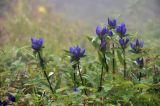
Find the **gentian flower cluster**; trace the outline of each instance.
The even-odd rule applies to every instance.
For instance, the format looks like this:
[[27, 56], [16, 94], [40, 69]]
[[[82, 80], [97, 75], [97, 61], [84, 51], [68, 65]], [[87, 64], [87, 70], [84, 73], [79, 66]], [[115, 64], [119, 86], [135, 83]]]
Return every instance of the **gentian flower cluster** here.
[[[130, 43], [131, 48], [133, 52], [133, 53], [140, 54], [142, 49], [144, 46], [144, 41], [142, 40], [136, 39], [135, 41]], [[136, 61], [136, 65], [137, 64], [139, 68], [143, 68], [144, 66], [144, 61], [143, 57], [139, 57], [134, 61]], [[140, 82], [142, 75], [141, 77], [141, 73], [139, 70], [139, 76], [138, 77]]]
[[104, 67], [107, 73], [109, 71], [109, 67], [107, 62], [106, 53], [105, 53], [107, 48], [107, 44], [108, 44], [110, 43], [106, 43], [110, 40], [106, 38], [109, 37], [111, 37], [112, 39], [113, 34], [112, 29], [115, 29], [116, 25], [116, 19], [113, 19], [113, 20], [109, 18], [108, 19], [108, 26], [107, 24], [108, 28], [104, 27], [97, 26], [96, 29], [96, 33], [100, 41], [100, 45], [98, 41], [97, 44], [99, 44], [99, 50], [102, 54], [101, 53], [103, 61], [102, 64], [102, 70], [101, 74], [100, 83], [98, 90], [99, 91], [103, 90], [102, 89], [102, 79], [103, 69]]
[[100, 49], [101, 51], [105, 51], [106, 50], [107, 40], [106, 42], [106, 37], [107, 35], [111, 37], [113, 36], [113, 34], [112, 30], [110, 30], [105, 27], [101, 28], [100, 26], [97, 26], [96, 31], [96, 33], [100, 40]]
[[113, 34], [112, 30], [106, 29], [108, 28], [104, 27], [103, 28], [99, 26], [96, 27], [96, 32], [97, 36], [101, 39], [103, 39], [107, 36], [105, 35], [109, 35], [110, 37], [114, 35]]
[[126, 33], [127, 29], [126, 30], [126, 25], [123, 23], [119, 24], [121, 25], [116, 26], [116, 30], [120, 35], [120, 37], [124, 37]]
[[[78, 68], [79, 74], [82, 84], [83, 87], [85, 84], [83, 80], [82, 75], [81, 73], [79, 64], [80, 62], [79, 63], [80, 58], [84, 57], [85, 55], [85, 49], [83, 49], [78, 46], [72, 46], [74, 47], [70, 47], [69, 51], [71, 59], [71, 63], [75, 62], [77, 63], [72, 64], [72, 66], [75, 72], [76, 70], [76, 66]], [[76, 75], [74, 71], [74, 77], [73, 75], [74, 83], [74, 87], [73, 91], [75, 92], [79, 92], [80, 91], [79, 88], [76, 87], [76, 82], [75, 84], [76, 80]], [[84, 90], [85, 95], [87, 95], [87, 93], [85, 89]]]
[[6, 101], [1, 102], [3, 101], [0, 101], [0, 106], [7, 106], [8, 104], [9, 103], [5, 100]]
[[119, 41], [120, 44], [123, 49], [126, 48], [127, 45], [129, 41], [129, 38], [123, 39], [125, 38], [120, 38]]
[[15, 102], [16, 100], [14, 96], [10, 94], [8, 94], [7, 97], [7, 99], [3, 101], [0, 101], [0, 106], [6, 106], [11, 102]]
[[105, 27], [101, 28], [103, 27], [97, 26], [96, 29], [96, 33], [100, 39], [104, 38], [107, 33], [108, 33], [108, 29]]
[[116, 26], [116, 31], [119, 35], [120, 36], [119, 43], [123, 49], [126, 48], [126, 47], [129, 42], [129, 38], [124, 39], [127, 29], [126, 30], [126, 25], [123, 23], [119, 24], [121, 25]]
[[116, 27], [116, 19], [111, 20], [108, 16], [108, 23], [109, 27], [114, 28]]
[[35, 51], [40, 51], [43, 46], [43, 38], [36, 39], [32, 37], [31, 39], [32, 45], [32, 49]]
[[141, 68], [143, 68], [144, 64], [144, 62], [143, 58], [137, 58], [136, 61], [137, 65]]
[[85, 56], [85, 49], [83, 49], [78, 46], [73, 46], [72, 48], [71, 46], [69, 50], [71, 58], [71, 62], [76, 61], [77, 63], [80, 59], [80, 58]]
[[136, 53], [140, 52], [141, 50], [144, 46], [144, 42], [145, 41], [136, 39], [135, 41], [130, 43], [130, 45], [133, 51]]

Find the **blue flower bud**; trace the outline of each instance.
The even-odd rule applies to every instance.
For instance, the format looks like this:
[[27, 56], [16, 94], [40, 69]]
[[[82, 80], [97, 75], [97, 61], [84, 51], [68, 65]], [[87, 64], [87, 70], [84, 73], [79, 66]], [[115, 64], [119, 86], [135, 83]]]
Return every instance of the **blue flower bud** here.
[[112, 30], [109, 30], [108, 33], [109, 36], [113, 36], [113, 34]]
[[43, 38], [36, 39], [32, 37], [31, 40], [32, 44], [32, 48], [36, 51], [38, 51], [42, 48], [43, 44]]
[[6, 100], [1, 103], [3, 105], [0, 105], [1, 106], [7, 106], [8, 104], [8, 102]]
[[144, 42], [145, 41], [141, 40], [136, 39], [135, 41], [130, 43], [130, 45], [134, 52], [140, 52], [140, 51], [144, 46]]
[[114, 28], [115, 26], [116, 28], [116, 19], [111, 20], [108, 16], [108, 24], [109, 26]]
[[125, 38], [120, 38], [119, 40], [119, 44], [123, 47], [121, 48], [126, 48], [127, 45], [129, 41], [129, 38], [123, 39]]
[[125, 25], [126, 24], [122, 23], [116, 27], [116, 31], [121, 34], [120, 35], [122, 38], [126, 33], [127, 30]]
[[142, 68], [144, 65], [144, 63], [143, 58], [138, 58], [137, 57], [136, 62], [139, 66], [140, 67]]
[[71, 58], [71, 62], [75, 61], [79, 61], [81, 57], [84, 57], [85, 55], [85, 49], [82, 49], [78, 46], [73, 46], [75, 47], [70, 47], [69, 51], [70, 53]]
[[8, 95], [8, 100], [14, 102], [16, 101], [15, 97], [13, 95], [9, 94]]
[[78, 88], [74, 88], [73, 91], [75, 92], [79, 92], [81, 90]]
[[96, 34], [101, 38], [108, 33], [108, 29], [105, 27], [101, 28], [103, 27], [97, 26], [96, 29]]

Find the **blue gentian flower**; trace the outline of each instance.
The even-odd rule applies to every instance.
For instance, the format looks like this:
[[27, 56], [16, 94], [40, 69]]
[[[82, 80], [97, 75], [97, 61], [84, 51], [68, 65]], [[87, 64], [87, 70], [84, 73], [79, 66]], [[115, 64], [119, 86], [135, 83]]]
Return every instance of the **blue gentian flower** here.
[[96, 29], [96, 33], [100, 38], [104, 37], [104, 34], [105, 36], [108, 32], [108, 29], [105, 27], [101, 28], [103, 27], [97, 26]]
[[141, 68], [142, 66], [143, 68], [144, 64], [143, 58], [138, 58], [137, 57], [136, 62]]
[[69, 51], [70, 53], [71, 58], [71, 62], [75, 61], [79, 61], [81, 57], [84, 57], [85, 55], [85, 49], [83, 49], [78, 46], [73, 46], [75, 47], [70, 47]]
[[15, 102], [15, 97], [13, 95], [9, 94], [8, 95], [8, 100], [14, 102]]
[[112, 30], [109, 30], [108, 33], [109, 36], [113, 36], [113, 34]]
[[108, 25], [111, 27], [116, 27], [116, 19], [111, 20], [108, 16]]
[[119, 35], [122, 37], [126, 34], [127, 28], [126, 30], [126, 25], [123, 23], [122, 23], [116, 27], [116, 31], [121, 34]]
[[81, 90], [78, 88], [74, 88], [73, 91], [75, 92], [79, 92]]
[[106, 49], [106, 47], [107, 43], [105, 39], [103, 39], [101, 40], [100, 49], [101, 51], [105, 51]]
[[6, 100], [1, 103], [3, 105], [0, 105], [1, 106], [7, 106], [8, 104], [8, 102]]
[[130, 45], [134, 52], [139, 52], [144, 46], [144, 42], [145, 41], [136, 39], [135, 41], [130, 43]]
[[125, 38], [120, 38], [119, 40], [119, 44], [123, 47], [121, 48], [126, 48], [127, 45], [129, 41], [129, 38], [123, 39]]
[[43, 38], [36, 39], [32, 37], [31, 40], [32, 44], [32, 48], [36, 51], [38, 51], [42, 48], [43, 44]]

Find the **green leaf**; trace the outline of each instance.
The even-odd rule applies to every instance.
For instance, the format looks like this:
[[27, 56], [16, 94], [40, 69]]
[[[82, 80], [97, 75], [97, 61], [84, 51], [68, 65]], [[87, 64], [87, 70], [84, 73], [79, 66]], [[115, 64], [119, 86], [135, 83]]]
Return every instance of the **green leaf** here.
[[99, 50], [98, 52], [98, 57], [101, 64], [103, 64], [103, 55]]
[[104, 87], [104, 91], [107, 92], [112, 89], [113, 85], [109, 84], [105, 84]]
[[65, 54], [70, 56], [70, 54], [69, 50], [62, 50], [66, 53]]
[[99, 48], [98, 37], [93, 38], [89, 37], [87, 37], [88, 39], [92, 44], [92, 46], [98, 50], [99, 50]]
[[57, 93], [62, 92], [68, 89], [67, 87], [62, 87], [64, 88], [57, 89], [56, 92]]
[[55, 85], [54, 91], [55, 91], [60, 88], [61, 81], [61, 77], [59, 75], [57, 82], [56, 83], [56, 87]]
[[123, 65], [123, 59], [124, 61], [122, 53], [120, 50], [117, 50], [117, 55], [119, 60], [122, 65]]
[[149, 86], [145, 84], [137, 84], [136, 86], [135, 84], [135, 89], [140, 89], [144, 91], [145, 91], [150, 88], [149, 87]]

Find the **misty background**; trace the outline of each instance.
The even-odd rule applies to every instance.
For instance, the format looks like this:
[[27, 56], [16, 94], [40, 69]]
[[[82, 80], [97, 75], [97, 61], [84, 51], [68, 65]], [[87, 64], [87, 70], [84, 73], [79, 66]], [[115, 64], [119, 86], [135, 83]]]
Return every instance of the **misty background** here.
[[[91, 35], [95, 34], [95, 29], [97, 25], [103, 25], [107, 24], [107, 18], [109, 17], [118, 19], [118, 23], [125, 22], [127, 26], [127, 30], [132, 33], [136, 33], [139, 36], [147, 40], [146, 41], [146, 42], [150, 42], [151, 38], [155, 42], [159, 40], [160, 36], [160, 6], [160, 0], [32, 0], [28, 1], [24, 1], [26, 6], [25, 8], [26, 10], [26, 14], [27, 14], [32, 13], [34, 9], [35, 9], [37, 5], [41, 5], [45, 6], [48, 10], [48, 16], [55, 13], [61, 14], [61, 15], [66, 22], [67, 22], [64, 27], [67, 28], [67, 24], [68, 25], [74, 21], [80, 21], [86, 27], [82, 28], [82, 29], [87, 31]], [[5, 14], [7, 13], [13, 15], [11, 14], [15, 15], [13, 9], [20, 0], [0, 0], [0, 20], [2, 23], [4, 19], [5, 21]], [[79, 28], [77, 27], [76, 29], [82, 30]], [[82, 31], [77, 32], [81, 34]], [[35, 16], [34, 14], [33, 17]]]

